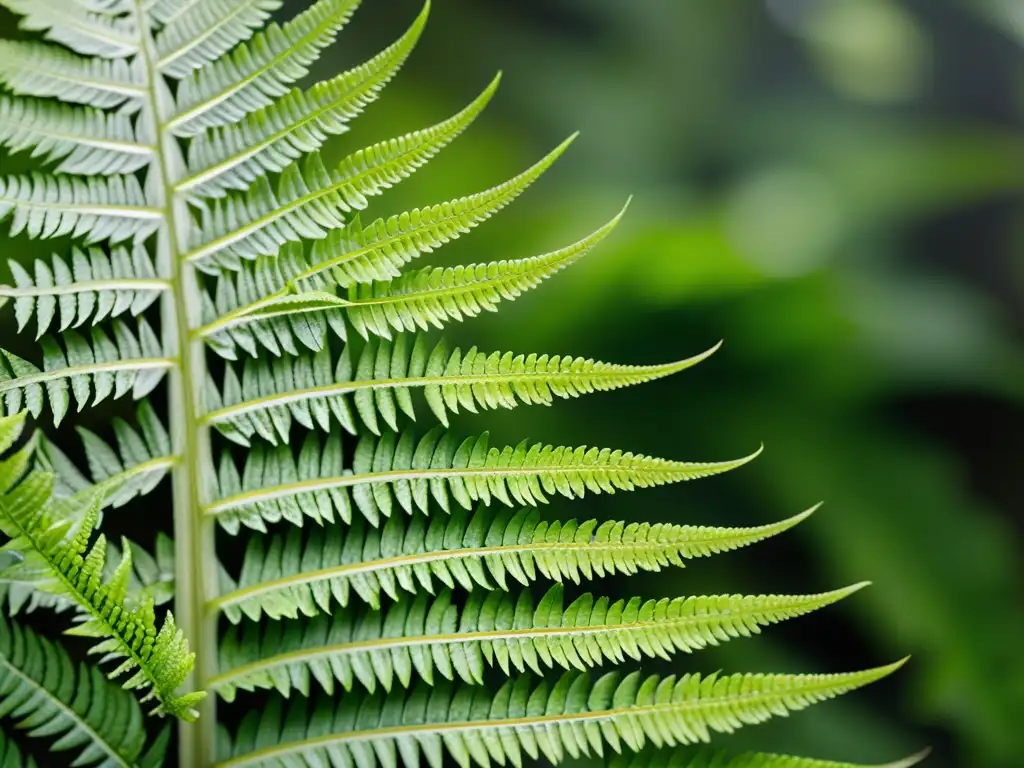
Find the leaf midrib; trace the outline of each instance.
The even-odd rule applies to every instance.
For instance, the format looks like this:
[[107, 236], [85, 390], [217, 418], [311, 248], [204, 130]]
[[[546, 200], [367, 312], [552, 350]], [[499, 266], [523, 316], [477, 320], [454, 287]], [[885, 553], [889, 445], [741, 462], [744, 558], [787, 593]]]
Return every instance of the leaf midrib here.
[[138, 763], [127, 761], [116, 748], [105, 739], [85, 721], [85, 719], [37, 681], [23, 673], [20, 668], [12, 664], [5, 654], [0, 653], [0, 661], [12, 674], [37, 691], [65, 714], [69, 718], [75, 721], [77, 730], [85, 732], [90, 739], [91, 743], [99, 745], [107, 755], [123, 768], [138, 768]]
[[[615, 624], [580, 625], [502, 629], [461, 633], [442, 633], [429, 635], [390, 637], [307, 648], [264, 658], [226, 671], [207, 681], [209, 687], [216, 688], [265, 670], [301, 663], [320, 657], [340, 655], [354, 655], [396, 648], [514, 640], [556, 636], [582, 636], [615, 633], [643, 633], [659, 628], [671, 628], [677, 630], [704, 624], [713, 619], [741, 620], [746, 618], [765, 617], [758, 624], [773, 621], [789, 611], [800, 611], [845, 594], [845, 589], [813, 595], [775, 595], [767, 596], [781, 599], [779, 605], [761, 605], [751, 600], [742, 601], [739, 608], [730, 607], [726, 609], [674, 616], [663, 616]], [[684, 637], [683, 645], [692, 651], [697, 646]], [[564, 610], [557, 614], [558, 618], [563, 618]], [[713, 599], [726, 596], [712, 596], [708, 599]]]

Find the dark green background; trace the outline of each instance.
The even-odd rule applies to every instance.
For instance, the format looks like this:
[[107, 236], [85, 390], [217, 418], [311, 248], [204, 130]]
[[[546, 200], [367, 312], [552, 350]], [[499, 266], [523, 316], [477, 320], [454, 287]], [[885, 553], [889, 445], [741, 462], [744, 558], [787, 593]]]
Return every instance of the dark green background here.
[[[428, 31], [405, 71], [349, 135], [331, 143], [330, 156], [442, 119], [468, 102], [499, 68], [506, 77], [493, 106], [458, 144], [371, 209], [379, 216], [477, 191], [517, 173], [577, 128], [583, 133], [564, 161], [500, 218], [427, 261], [437, 263], [522, 257], [558, 248], [597, 227], [635, 194], [627, 222], [600, 251], [499, 313], [452, 328], [457, 341], [486, 349], [578, 354], [617, 362], [652, 363], [692, 355], [725, 338], [723, 350], [691, 372], [643, 388], [460, 421], [467, 432], [491, 427], [497, 443], [529, 437], [555, 443], [611, 446], [687, 460], [732, 459], [766, 442], [765, 456], [737, 473], [681, 487], [555, 504], [559, 514], [715, 524], [760, 524], [826, 500], [823, 510], [786, 538], [685, 569], [611, 584], [612, 594], [656, 597], [705, 592], [819, 591], [868, 578], [876, 584], [837, 608], [677, 662], [676, 670], [839, 671], [915, 656], [898, 677], [836, 702], [740, 734], [737, 744], [876, 762], [933, 744], [935, 767], [1010, 768], [1024, 764], [1024, 637], [1021, 594], [1022, 327], [1024, 134], [1024, 12], [1018, 0], [987, 2], [852, 0], [437, 0]], [[400, 33], [418, 10], [415, 0], [370, 1], [315, 72], [324, 77], [366, 58]], [[7, 256], [39, 253], [38, 244], [8, 241]], [[9, 309], [0, 318], [0, 337], [12, 330]], [[285, 17], [307, 5], [288, 2]]]

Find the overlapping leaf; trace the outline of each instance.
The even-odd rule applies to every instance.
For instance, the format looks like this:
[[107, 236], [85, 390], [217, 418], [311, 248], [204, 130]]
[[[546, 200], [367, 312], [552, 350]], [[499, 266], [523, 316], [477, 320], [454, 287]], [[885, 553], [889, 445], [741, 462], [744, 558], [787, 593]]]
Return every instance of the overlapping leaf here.
[[760, 451], [741, 459], [712, 463], [679, 462], [611, 449], [558, 447], [525, 441], [516, 446], [490, 449], [488, 434], [462, 440], [439, 427], [418, 438], [410, 430], [398, 435], [388, 432], [380, 438], [365, 435], [358, 443], [350, 470], [344, 464], [340, 436], [332, 433], [323, 444], [316, 433], [310, 434], [296, 457], [289, 446], [253, 448], [241, 475], [229, 456], [220, 462], [217, 499], [204, 510], [233, 532], [240, 524], [263, 531], [266, 522], [286, 521], [301, 526], [306, 518], [316, 522], [331, 521], [337, 516], [350, 523], [353, 507], [375, 526], [397, 508], [408, 514], [431, 511], [431, 501], [448, 513], [454, 504], [470, 510], [478, 500], [488, 505], [494, 500], [509, 506], [545, 504], [550, 496], [581, 498], [587, 493], [614, 493], [708, 477], [740, 467], [755, 458]]
[[511, 584], [530, 585], [541, 579], [578, 583], [616, 573], [656, 572], [671, 567], [683, 567], [687, 560], [735, 550], [782, 533], [806, 519], [814, 509], [777, 523], [749, 528], [591, 521], [545, 521], [536, 509], [496, 510], [481, 508], [472, 514], [454, 508], [450, 516], [391, 516], [379, 530], [357, 518], [350, 527], [326, 526], [250, 538], [237, 583], [224, 574], [221, 594], [212, 605], [237, 624], [245, 615], [251, 619], [313, 616], [350, 603], [353, 594], [374, 608], [380, 608], [382, 593], [396, 600], [423, 591], [434, 593], [438, 584], [466, 589], [508, 590]]

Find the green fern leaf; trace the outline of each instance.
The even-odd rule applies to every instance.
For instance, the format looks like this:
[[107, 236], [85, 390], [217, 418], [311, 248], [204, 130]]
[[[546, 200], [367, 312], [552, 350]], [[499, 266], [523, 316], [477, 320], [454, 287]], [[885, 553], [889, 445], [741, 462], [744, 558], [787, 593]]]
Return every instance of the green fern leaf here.
[[497, 78], [476, 100], [452, 118], [431, 127], [357, 151], [343, 160], [334, 172], [329, 172], [316, 152], [284, 169], [276, 194], [267, 178], [261, 177], [245, 195], [234, 195], [214, 202], [203, 216], [190, 252], [183, 257], [202, 269], [215, 271], [217, 267], [236, 268], [240, 260], [273, 255], [286, 243], [326, 237], [329, 231], [344, 226], [344, 214], [367, 207], [367, 197], [379, 194], [414, 173], [465, 130], [484, 109], [497, 87]]
[[[154, 605], [163, 605], [173, 599], [174, 583], [174, 542], [162, 532], [157, 534], [155, 555], [150, 554], [145, 548], [134, 542], [130, 542], [132, 568], [130, 573], [126, 604], [142, 604], [151, 600]], [[47, 571], [31, 572], [23, 567], [15, 568], [19, 561], [12, 552], [0, 553], [0, 605], [6, 601], [7, 611], [10, 616], [42, 610], [52, 611], [58, 613], [76, 610], [76, 603], [63, 596], [43, 591], [39, 583], [46, 580]], [[122, 557], [118, 548], [108, 542], [103, 577], [105, 581], [112, 579]]]
[[[120, 664], [111, 674], [111, 678], [134, 672], [123, 687], [146, 691], [145, 700], [156, 699], [159, 703], [155, 711], [188, 720], [196, 718], [195, 705], [206, 695], [202, 691], [178, 696], [175, 692], [190, 673], [194, 659], [180, 630], [169, 613], [158, 631], [152, 600], [133, 607], [126, 604], [132, 566], [130, 545], [124, 544], [122, 560], [107, 582], [102, 577], [106, 564], [106, 539], [101, 535], [90, 548], [89, 543], [100, 511], [95, 504], [74, 532], [67, 521], [54, 520], [47, 505], [52, 492], [53, 479], [45, 473], [33, 472], [17, 485], [10, 483], [22, 474], [16, 471], [28, 454], [31, 446], [0, 465], [0, 530], [10, 538], [4, 549], [19, 553], [23, 562], [8, 572], [24, 569], [34, 576], [47, 570], [48, 578], [38, 581], [39, 588], [75, 602], [82, 614], [80, 623], [67, 632], [99, 640], [92, 652], [104, 654], [104, 659], [120, 659]], [[0, 419], [0, 434], [19, 434], [24, 416]]]
[[37, 765], [31, 756], [23, 756], [17, 745], [0, 729], [0, 765], [3, 768], [37, 768]]
[[[320, 51], [330, 44], [355, 11], [361, 0], [318, 0], [315, 4], [282, 27], [271, 23], [247, 44], [240, 45], [229, 55], [193, 73], [178, 83], [175, 117], [168, 124], [167, 129], [180, 137], [192, 137], [208, 129], [239, 121], [252, 111], [270, 105], [272, 100], [285, 94], [288, 86], [307, 74], [309, 66], [318, 56]], [[178, 20], [194, 11], [189, 7]]]
[[141, 709], [134, 697], [108, 681], [97, 668], [81, 664], [77, 666], [62, 647], [0, 616], [0, 716], [9, 716], [32, 737], [57, 738], [50, 749], [54, 752], [76, 751], [74, 766], [96, 765], [100, 768], [141, 768], [141, 761], [146, 745], [146, 732]]
[[860, 672], [826, 675], [714, 675], [652, 676], [608, 674], [592, 684], [585, 673], [567, 673], [551, 686], [525, 675], [506, 682], [497, 692], [478, 686], [450, 687], [447, 683], [365, 699], [345, 697], [333, 708], [325, 700], [284, 713], [277, 702], [261, 712], [252, 712], [241, 722], [230, 757], [217, 764], [217, 768], [236, 768], [279, 765], [289, 760], [301, 764], [329, 764], [333, 756], [369, 768], [384, 766], [420, 767], [422, 759], [433, 768], [440, 768], [445, 751], [463, 768], [476, 762], [487, 766], [492, 759], [522, 766], [524, 755], [558, 764], [568, 757], [602, 757], [606, 748], [640, 750], [648, 743], [670, 746], [708, 741], [712, 732], [730, 733], [746, 724], [754, 724], [831, 699], [886, 677], [904, 664], [899, 663]]
[[393, 281], [359, 284], [351, 286], [345, 308], [346, 318], [365, 339], [374, 334], [389, 339], [394, 332], [427, 330], [432, 327], [443, 328], [445, 323], [475, 316], [486, 310], [493, 311], [502, 300], [513, 300], [555, 274], [581, 259], [610, 234], [625, 213], [625, 207], [614, 219], [587, 237], [565, 248], [539, 256], [517, 260], [443, 268], [427, 268], [404, 275]]
[[150, 494], [179, 461], [173, 454], [170, 436], [150, 403], [143, 400], [137, 410], [138, 429], [117, 416], [113, 421], [116, 448], [92, 432], [83, 428], [78, 429], [85, 451], [88, 468], [88, 476], [79, 470], [69, 458], [52, 442], [43, 436], [39, 437], [37, 447], [40, 464], [55, 476], [55, 492], [58, 496], [92, 500], [97, 498], [102, 507], [120, 508], [132, 500]]
[[608, 768], [910, 768], [924, 760], [929, 755], [927, 751], [884, 765], [866, 766], [843, 762], [827, 761], [773, 754], [749, 753], [731, 758], [724, 753], [715, 753], [705, 750], [695, 753], [692, 749], [678, 748], [674, 750], [651, 750], [638, 754], [617, 755], [608, 762]]
[[359, 599], [379, 610], [383, 593], [395, 600], [422, 590], [433, 594], [438, 583], [450, 588], [510, 590], [510, 582], [528, 586], [541, 579], [576, 583], [618, 573], [654, 572], [685, 565], [685, 561], [739, 549], [780, 534], [806, 519], [814, 509], [780, 522], [752, 528], [731, 528], [589, 521], [544, 522], [536, 509], [490, 511], [483, 507], [472, 515], [456, 508], [450, 516], [393, 516], [378, 530], [358, 519], [344, 531], [335, 526], [311, 529], [307, 534], [297, 528], [270, 536], [250, 538], [237, 584], [224, 573], [221, 595], [210, 605], [236, 624], [245, 616], [257, 622], [264, 614], [275, 619], [330, 613], [334, 604], [349, 605], [353, 591]]
[[240, 523], [261, 531], [264, 521], [274, 523], [283, 520], [302, 526], [304, 516], [318, 523], [338, 517], [350, 523], [353, 505], [373, 525], [391, 515], [396, 503], [407, 515], [419, 510], [428, 514], [430, 498], [447, 513], [452, 508], [451, 499], [468, 510], [479, 500], [488, 506], [493, 499], [509, 506], [545, 504], [552, 495], [581, 499], [586, 493], [612, 493], [708, 477], [740, 467], [755, 458], [761, 450], [741, 459], [714, 463], [678, 462], [610, 449], [557, 447], [527, 441], [500, 449], [488, 447], [488, 434], [462, 440], [439, 426], [418, 440], [412, 432], [363, 437], [357, 445], [351, 471], [344, 471], [340, 436], [330, 435], [323, 446], [315, 432], [308, 436], [297, 458], [288, 446], [253, 448], [241, 477], [229, 456], [220, 463], [218, 499], [203, 510], [231, 530]]
[[312, 678], [330, 695], [335, 695], [335, 683], [350, 692], [357, 681], [372, 694], [378, 688], [411, 687], [414, 673], [431, 686], [436, 677], [483, 685], [485, 668], [498, 665], [506, 676], [557, 668], [585, 670], [599, 665], [655, 657], [670, 659], [675, 652], [690, 652], [737, 637], [759, 633], [761, 627], [818, 610], [839, 601], [866, 585], [859, 585], [818, 595], [728, 595], [643, 601], [637, 598], [612, 602], [586, 593], [564, 609], [562, 585], [553, 586], [534, 608], [530, 591], [523, 591], [516, 600], [502, 592], [473, 592], [462, 610], [453, 604], [450, 589], [433, 599], [421, 594], [414, 600], [400, 601], [387, 611], [344, 611], [303, 622], [272, 622], [263, 629], [250, 623], [228, 635], [221, 646], [221, 673], [208, 684], [227, 701], [233, 700], [237, 690], [274, 689], [288, 698], [293, 689], [308, 697]]
[[9, 352], [0, 349], [0, 395], [7, 415], [15, 414], [25, 408], [36, 418], [42, 412], [45, 400], [49, 400], [55, 425], [63, 421], [73, 398], [79, 410], [112, 397], [119, 398], [131, 393], [135, 399], [142, 399], [156, 387], [173, 362], [164, 355], [158, 338], [145, 320], [140, 317], [136, 332], [123, 322], [115, 321], [113, 340], [98, 326], [92, 328], [89, 341], [74, 330], [63, 334], [64, 347], [51, 337], [43, 338], [44, 365], [42, 370]]
[[336, 422], [355, 435], [357, 430], [352, 414], [355, 409], [370, 432], [380, 435], [380, 419], [393, 431], [399, 431], [399, 411], [415, 420], [411, 389], [422, 389], [432, 413], [447, 427], [449, 413], [515, 407], [521, 403], [550, 405], [556, 398], [567, 398], [649, 382], [687, 369], [709, 357], [718, 347], [692, 358], [668, 364], [648, 366], [616, 365], [568, 356], [488, 354], [472, 348], [463, 355], [458, 348], [450, 352], [442, 339], [430, 352], [427, 336], [419, 336], [410, 352], [404, 333], [393, 342], [368, 343], [354, 365], [347, 345], [335, 365], [327, 348], [318, 354], [274, 359], [253, 358], [246, 361], [241, 379], [229, 365], [222, 389], [211, 383], [207, 389], [207, 407], [212, 410], [201, 420], [214, 426], [233, 441], [248, 446], [254, 434], [273, 444], [289, 442], [293, 419], [307, 429], [319, 428], [329, 433]]
[[31, 151], [32, 157], [48, 162], [61, 161], [55, 170], [59, 173], [112, 175], [133, 173], [148, 165], [153, 157], [152, 138], [140, 136], [129, 115], [121, 113], [109, 113], [98, 109], [67, 106], [46, 101], [0, 97], [0, 144], [14, 152]]
[[34, 276], [16, 261], [9, 262], [15, 286], [0, 286], [0, 300], [13, 299], [19, 331], [23, 331], [34, 315], [37, 320], [37, 338], [47, 332], [60, 315], [57, 330], [61, 332], [87, 324], [97, 324], [110, 317], [118, 317], [127, 313], [139, 316], [170, 287], [168, 281], [159, 279], [152, 258], [143, 247], [116, 247], [109, 253], [100, 248], [73, 249], [70, 262], [55, 255], [48, 261], [38, 258], [34, 263]]
[[225, 357], [234, 360], [236, 344], [255, 358], [260, 346], [279, 356], [282, 349], [296, 356], [301, 346], [319, 352], [328, 327], [343, 339], [347, 337], [342, 316], [346, 303], [333, 294], [319, 290], [337, 284], [347, 286], [358, 280], [384, 279], [401, 274], [398, 267], [455, 239], [494, 215], [518, 197], [558, 159], [575, 137], [571, 137], [540, 161], [518, 176], [494, 188], [473, 195], [377, 221], [363, 229], [357, 215], [344, 230], [334, 230], [323, 240], [315, 243], [308, 257], [302, 245], [288, 245], [274, 258], [259, 258], [252, 264], [241, 264], [238, 273], [219, 277], [215, 299], [204, 294], [204, 313], [207, 324], [197, 332]]
[[249, 39], [257, 29], [262, 27], [272, 12], [281, 6], [281, 0], [208, 0], [193, 5], [164, 26], [155, 41], [157, 58], [156, 66], [163, 74], [177, 78], [183, 78], [221, 58], [239, 43]]
[[141, 59], [126, 60], [122, 59], [107, 60], [77, 56], [59, 48], [38, 43], [0, 40], [0, 82], [17, 95], [55, 98], [65, 102], [88, 105], [97, 108], [118, 108], [126, 115], [138, 110], [147, 96], [145, 74]]
[[76, 3], [70, 3], [59, 0], [2, 0], [2, 5], [22, 16], [18, 26], [26, 30], [43, 32], [46, 39], [63, 44], [78, 54], [92, 55], [109, 59], [127, 58], [140, 52], [139, 30], [133, 17], [96, 13]]
[[0, 178], [0, 221], [12, 216], [11, 236], [23, 233], [32, 239], [64, 237], [84, 238], [87, 244], [109, 241], [114, 244], [132, 239], [140, 242], [157, 230], [161, 219], [161, 210], [137, 203], [149, 199], [137, 177], [129, 175], [114, 175], [105, 177], [34, 174]]
[[189, 176], [177, 185], [177, 191], [198, 197], [221, 197], [230, 189], [245, 191], [258, 178], [268, 172], [279, 172], [304, 153], [319, 150], [327, 137], [347, 131], [349, 122], [374, 100], [403, 65], [415, 46], [426, 23], [429, 7], [429, 2], [416, 21], [399, 40], [365, 63], [330, 80], [318, 83], [306, 91], [292, 90], [278, 100], [234, 123], [199, 134], [191, 141], [188, 151]]

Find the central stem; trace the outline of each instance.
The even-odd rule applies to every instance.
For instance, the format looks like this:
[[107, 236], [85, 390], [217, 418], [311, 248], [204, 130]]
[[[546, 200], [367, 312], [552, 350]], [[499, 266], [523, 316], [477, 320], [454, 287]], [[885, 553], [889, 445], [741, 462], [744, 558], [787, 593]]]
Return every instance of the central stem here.
[[[151, 187], [157, 195], [163, 220], [157, 239], [157, 259], [161, 275], [169, 281], [170, 289], [162, 299], [162, 338], [166, 352], [178, 361], [169, 378], [169, 422], [174, 454], [182, 458], [173, 470], [173, 514], [175, 549], [175, 620], [188, 639], [196, 661], [187, 685], [195, 691], [216, 674], [217, 646], [217, 618], [204, 610], [208, 600], [217, 594], [215, 536], [215, 523], [201, 513], [205, 503], [203, 477], [211, 465], [209, 429], [199, 422], [202, 410], [201, 395], [206, 375], [205, 343], [192, 340], [192, 332], [201, 322], [200, 289], [195, 268], [182, 257], [191, 221], [185, 200], [174, 192], [176, 182], [184, 176], [185, 167], [179, 142], [166, 126], [174, 114], [174, 100], [158, 69], [156, 49], [140, 0], [136, 0], [137, 18], [143, 45], [142, 57], [146, 67], [148, 108], [143, 118], [152, 120], [153, 135], [157, 138], [156, 157], [151, 169]], [[193, 724], [179, 723], [179, 764], [191, 768], [207, 768], [215, 763], [216, 697], [210, 694], [199, 706], [200, 718]]]

